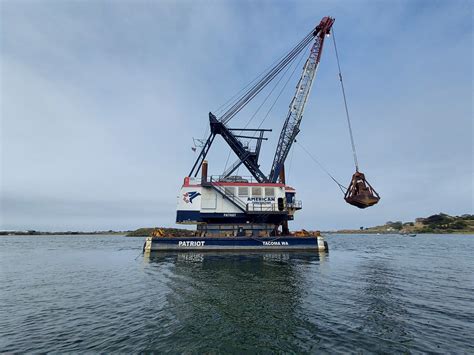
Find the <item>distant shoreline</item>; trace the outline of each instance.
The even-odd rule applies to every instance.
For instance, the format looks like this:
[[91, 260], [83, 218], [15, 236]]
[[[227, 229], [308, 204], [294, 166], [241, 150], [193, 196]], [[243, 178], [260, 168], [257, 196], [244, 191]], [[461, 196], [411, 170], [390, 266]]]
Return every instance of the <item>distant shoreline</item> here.
[[[418, 218], [413, 222], [404, 222], [398, 221], [394, 222], [390, 221], [385, 223], [384, 225], [366, 228], [362, 227], [358, 229], [347, 229], [332, 231], [324, 231], [323, 234], [418, 234], [455, 234], [474, 235], [474, 215], [466, 214], [459, 216], [451, 216], [441, 213], [424, 218]], [[0, 236], [4, 236], [61, 235], [124, 235], [128, 237], [146, 237], [151, 235], [158, 230], [162, 230], [168, 236], [174, 237], [181, 236], [191, 237], [195, 235], [195, 231], [190, 229], [178, 228], [154, 227], [148, 227], [134, 230], [120, 231], [112, 231], [114, 230], [88, 232], [82, 231], [46, 232], [33, 230], [11, 231], [0, 231]]]
[[0, 231], [0, 237], [5, 236], [52, 236], [56, 235], [59, 236], [69, 235], [67, 236], [84, 235], [127, 235], [131, 231], [109, 231], [87, 232], [77, 231], [57, 232], [53, 232], [25, 231]]
[[354, 234], [361, 235], [393, 235], [416, 234], [424, 234], [428, 235], [433, 234], [440, 235], [438, 234], [455, 235], [474, 235], [474, 231], [447, 231], [425, 232], [402, 233], [397, 231], [389, 232], [377, 232], [362, 230], [354, 230], [348, 231], [321, 231], [322, 234], [337, 234], [350, 235]]
[[[131, 235], [127, 232], [120, 232], [106, 232], [102, 233], [86, 232], [63, 232], [44, 232], [32, 234], [24, 233], [11, 233], [7, 234], [3, 233], [0, 233], [0, 238], [2, 237], [17, 236], [21, 237], [28, 236], [105, 236], [116, 236], [139, 237], [147, 237], [150, 235], [144, 234], [137, 234]], [[321, 235], [402, 235], [405, 233], [395, 232], [376, 232], [366, 231], [355, 230], [351, 231], [321, 231]], [[441, 232], [433, 232], [411, 233], [408, 234], [423, 234], [428, 235], [432, 234], [461, 235], [474, 235], [474, 231], [465, 231], [445, 232], [439, 231]], [[189, 234], [189, 230], [183, 230], [185, 231]], [[175, 234], [174, 237], [178, 237]]]
[[459, 216], [452, 216], [442, 213], [441, 213], [424, 218], [416, 218], [414, 222], [391, 221], [387, 222], [383, 225], [367, 228], [361, 227], [358, 229], [348, 229], [335, 231], [334, 233], [343, 234], [398, 234], [398, 233], [405, 234], [474, 234], [474, 215], [466, 214]]
[[[117, 231], [119, 232], [105, 232], [101, 233], [87, 232], [44, 232], [32, 234], [26, 233], [9, 233], [7, 234], [0, 232], [0, 237], [9, 237], [16, 236], [20, 237], [37, 236], [112, 236], [124, 236], [133, 238], [136, 237], [148, 237], [149, 235], [142, 234], [138, 235], [131, 235], [127, 232]], [[396, 232], [377, 232], [354, 230], [352, 231], [321, 231], [322, 235], [391, 235], [403, 235], [402, 233]], [[411, 234], [437, 235], [441, 234], [450, 235], [474, 235], [474, 231], [465, 231], [443, 232], [432, 232], [410, 233]], [[190, 231], [182, 229], [184, 231]]]

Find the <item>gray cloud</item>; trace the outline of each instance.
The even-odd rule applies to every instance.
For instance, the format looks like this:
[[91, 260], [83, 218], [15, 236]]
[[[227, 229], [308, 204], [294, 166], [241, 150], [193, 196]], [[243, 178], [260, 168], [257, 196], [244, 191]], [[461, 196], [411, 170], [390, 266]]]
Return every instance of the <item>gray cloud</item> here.
[[[336, 17], [336, 32], [362, 169], [383, 197], [380, 205], [360, 212], [342, 201], [340, 191], [297, 145], [294, 149], [289, 182], [296, 187], [305, 207], [294, 223], [294, 228], [339, 228], [382, 223], [391, 219], [409, 219], [442, 211], [454, 214], [472, 212], [472, 8], [469, 1], [329, 2], [187, 2], [66, 2], [2, 1], [1, 6], [1, 187], [2, 199], [1, 228], [66, 229], [126, 229], [146, 225], [173, 225], [177, 190], [192, 164], [191, 137], [201, 137], [206, 130], [207, 112], [219, 106], [292, 45], [326, 13]], [[353, 169], [332, 44], [328, 42], [298, 138], [336, 176], [347, 184]], [[294, 86], [290, 85], [264, 125], [275, 129], [262, 155], [263, 167], [268, 170], [276, 141]], [[213, 174], [223, 169], [228, 150], [224, 143], [218, 141], [209, 158]], [[233, 122], [236, 127], [246, 123], [252, 107]]]

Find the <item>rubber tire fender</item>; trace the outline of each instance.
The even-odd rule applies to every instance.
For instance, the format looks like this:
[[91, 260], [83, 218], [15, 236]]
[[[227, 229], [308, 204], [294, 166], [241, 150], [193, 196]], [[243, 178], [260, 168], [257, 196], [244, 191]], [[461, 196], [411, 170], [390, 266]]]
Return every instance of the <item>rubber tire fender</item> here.
[[324, 241], [324, 243], [325, 251], [328, 252], [329, 250], [328, 244], [327, 241]]

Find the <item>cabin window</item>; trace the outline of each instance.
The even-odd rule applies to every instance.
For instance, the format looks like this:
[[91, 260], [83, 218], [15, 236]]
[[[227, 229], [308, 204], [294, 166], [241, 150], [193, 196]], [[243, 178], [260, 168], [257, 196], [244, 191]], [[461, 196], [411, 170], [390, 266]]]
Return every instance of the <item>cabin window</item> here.
[[265, 196], [268, 197], [273, 197], [275, 196], [275, 192], [273, 187], [265, 187]]
[[225, 194], [228, 195], [234, 195], [235, 193], [235, 188], [232, 186], [226, 186], [225, 189]]
[[286, 192], [285, 195], [286, 199], [288, 203], [292, 203], [294, 202], [295, 194], [294, 192]]
[[252, 196], [254, 197], [258, 196], [262, 196], [262, 191], [261, 187], [252, 187]]
[[248, 187], [244, 186], [245, 187], [238, 187], [238, 196], [241, 197], [248, 197], [249, 195], [249, 191]]

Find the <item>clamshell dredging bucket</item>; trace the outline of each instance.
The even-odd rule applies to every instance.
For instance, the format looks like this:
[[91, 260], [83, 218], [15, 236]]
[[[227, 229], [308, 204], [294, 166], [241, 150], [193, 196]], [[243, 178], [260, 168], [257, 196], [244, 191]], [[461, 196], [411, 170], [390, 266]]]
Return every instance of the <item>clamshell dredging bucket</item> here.
[[344, 197], [345, 201], [350, 204], [362, 209], [375, 205], [380, 199], [380, 197], [376, 191], [372, 187], [365, 178], [365, 175], [362, 173], [357, 171], [352, 177], [352, 179]]

